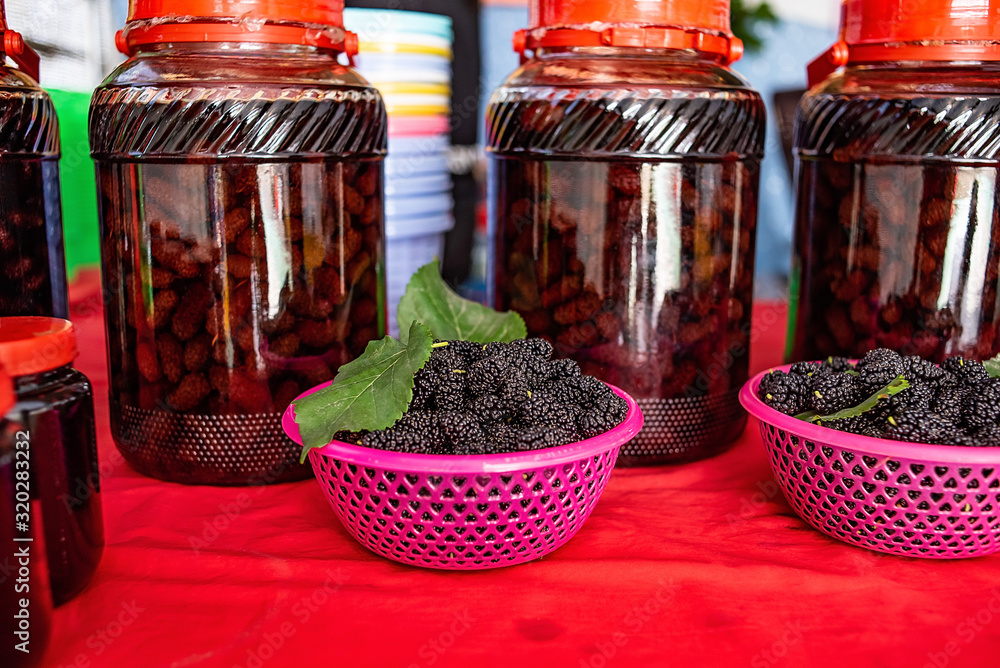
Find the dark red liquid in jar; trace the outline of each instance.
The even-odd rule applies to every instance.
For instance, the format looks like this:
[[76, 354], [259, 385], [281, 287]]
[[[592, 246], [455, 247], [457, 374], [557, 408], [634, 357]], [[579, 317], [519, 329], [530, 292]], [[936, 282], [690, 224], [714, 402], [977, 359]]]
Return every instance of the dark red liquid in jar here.
[[[619, 386], [637, 399], [647, 421], [642, 433], [622, 450], [621, 463], [628, 465], [684, 462], [718, 453], [738, 436], [747, 420], [736, 395], [747, 378], [759, 158], [763, 109], [758, 97], [726, 73], [694, 60], [665, 77], [698, 78], [699, 97], [663, 89], [619, 90], [564, 81], [561, 87], [520, 88], [521, 72], [495, 95], [490, 111], [494, 236], [493, 281], [497, 306], [522, 313], [531, 335], [551, 339], [558, 355], [578, 360], [583, 372]], [[560, 64], [586, 73], [636, 71], [595, 57], [580, 66], [573, 57]], [[649, 70], [654, 60], [641, 63], [642, 76], [664, 80], [663, 70]], [[724, 90], [705, 90], [706, 81], [727, 83]]]
[[[823, 358], [832, 355], [859, 357], [872, 348], [885, 347], [939, 361], [953, 354], [986, 360], [1000, 352], [1000, 303], [996, 300], [1000, 263], [1000, 190], [995, 117], [1000, 113], [1000, 92], [987, 72], [923, 68], [886, 75], [874, 70], [848, 74], [829, 83], [833, 90], [806, 96], [799, 118], [796, 238], [791, 291], [792, 295], [790, 357], [795, 360]], [[919, 88], [934, 85], [934, 96], [920, 96]], [[971, 89], [948, 96], [945, 85]]]
[[68, 366], [48, 372], [14, 379], [18, 402], [11, 412], [23, 426], [30, 438], [32, 453], [32, 484], [41, 502], [53, 600], [57, 606], [69, 601], [89, 583], [100, 562], [105, 543], [92, 387], [83, 374]]
[[996, 165], [909, 164], [873, 161], [858, 165], [830, 160], [805, 160], [800, 166], [800, 200], [804, 207], [799, 216], [796, 253], [799, 272], [799, 298], [792, 356], [797, 359], [817, 359], [832, 355], [859, 357], [872, 348], [885, 347], [941, 361], [946, 356], [958, 354], [985, 360], [998, 353], [997, 277], [1000, 264], [1000, 207], [997, 202], [1000, 171]]
[[26, 87], [27, 78], [0, 65], [0, 78], [18, 83], [18, 87], [9, 87], [0, 82], [0, 267], [0, 317], [29, 315], [65, 318], [68, 314], [66, 276], [61, 213], [57, 128], [54, 109], [48, 95], [36, 88]]
[[[283, 434], [279, 417], [291, 401], [305, 390], [333, 378], [338, 367], [363, 352], [369, 341], [384, 336], [382, 165], [384, 114], [377, 94], [343, 91], [337, 101], [284, 103], [273, 99], [196, 101], [184, 106], [184, 113], [164, 105], [132, 105], [129, 90], [98, 90], [91, 134], [102, 134], [134, 122], [147, 139], [139, 146], [108, 145], [96, 150], [100, 185], [103, 275], [112, 298], [106, 310], [111, 380], [112, 430], [118, 448], [132, 465], [144, 474], [180, 482], [216, 484], [261, 484], [304, 478], [310, 469], [298, 463], [298, 448]], [[190, 147], [211, 144], [214, 155], [175, 157]], [[222, 157], [222, 150], [253, 155]], [[343, 158], [320, 157], [341, 150]]]
[[[0, 580], [0, 613], [4, 621], [5, 638], [0, 648], [0, 666], [16, 668], [40, 667], [51, 632], [52, 602], [47, 564], [45, 536], [42, 531], [42, 515], [39, 502], [30, 500], [38, 494], [31, 487], [32, 482], [23, 480], [38, 463], [37, 453], [32, 452], [22, 425], [0, 417], [0, 561], [4, 566], [4, 575]], [[15, 631], [27, 631], [28, 652], [19, 651], [16, 646], [24, 640], [16, 635]], [[22, 599], [28, 602], [27, 608], [21, 608]]]
[[747, 377], [752, 288], [755, 212], [751, 190], [739, 185], [755, 181], [755, 167], [738, 162], [694, 162], [525, 160], [502, 158], [497, 160], [501, 228], [497, 235], [497, 300], [500, 308], [520, 311], [532, 336], [542, 336], [554, 342], [557, 356], [577, 359], [583, 371], [622, 388], [638, 400], [650, 422], [634, 449], [647, 445], [660, 448], [654, 459], [683, 460], [688, 449], [703, 457], [733, 440], [746, 423], [735, 396]]

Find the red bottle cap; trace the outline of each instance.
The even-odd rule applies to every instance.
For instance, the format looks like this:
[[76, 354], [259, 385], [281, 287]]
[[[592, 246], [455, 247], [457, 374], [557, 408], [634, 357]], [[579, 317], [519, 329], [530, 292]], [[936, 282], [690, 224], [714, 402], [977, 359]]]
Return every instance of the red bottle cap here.
[[123, 54], [132, 55], [138, 45], [156, 43], [185, 42], [244, 42], [300, 44], [346, 52], [350, 57], [357, 53], [357, 36], [344, 30], [343, 17], [344, 0], [129, 0], [129, 12], [126, 27], [116, 35], [116, 45]]
[[70, 321], [52, 318], [25, 316], [0, 318], [0, 366], [14, 377], [36, 374], [56, 369], [69, 364], [78, 356], [78, 351], [74, 327]]
[[1000, 60], [1000, 0], [848, 0], [844, 0], [841, 20], [840, 41], [808, 66], [810, 85], [818, 83], [840, 67], [849, 64], [892, 61], [968, 61], [975, 62]]
[[515, 34], [515, 50], [523, 55], [525, 51], [540, 48], [566, 46], [598, 46], [648, 48], [691, 49], [721, 56], [726, 63], [734, 62], [743, 55], [743, 42], [732, 35], [730, 21], [730, 0], [530, 0], [529, 29]]
[[0, 0], [0, 65], [5, 57], [9, 57], [29, 76], [38, 82], [40, 60], [38, 54], [25, 42], [20, 34], [8, 28], [6, 21], [4, 0]]
[[16, 397], [14, 392], [12, 380], [8, 374], [0, 367], [0, 419], [13, 407], [16, 401]]

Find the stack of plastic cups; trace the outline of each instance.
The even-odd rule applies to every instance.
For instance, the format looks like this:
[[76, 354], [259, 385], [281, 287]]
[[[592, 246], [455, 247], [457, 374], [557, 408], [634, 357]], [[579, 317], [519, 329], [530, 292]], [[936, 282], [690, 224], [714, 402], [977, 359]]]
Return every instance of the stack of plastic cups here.
[[453, 35], [451, 17], [415, 12], [349, 8], [344, 13], [346, 28], [359, 36], [360, 52], [356, 59], [357, 69], [382, 93], [389, 115], [389, 153], [386, 162], [386, 231], [387, 237], [386, 280], [391, 334], [397, 335], [396, 308], [410, 278], [419, 267], [443, 255], [445, 234], [454, 226], [451, 180], [447, 159], [450, 137], [451, 66]]

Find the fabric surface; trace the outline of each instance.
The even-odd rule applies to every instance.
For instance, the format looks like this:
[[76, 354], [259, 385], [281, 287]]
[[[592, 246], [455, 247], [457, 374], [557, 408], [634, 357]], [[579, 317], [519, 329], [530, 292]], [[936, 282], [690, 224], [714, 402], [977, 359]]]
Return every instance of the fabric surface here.
[[[95, 384], [108, 547], [94, 581], [80, 597], [57, 610], [46, 666], [115, 667], [210, 666], [259, 668], [265, 666], [533, 666], [585, 668], [611, 666], [898, 666], [903, 667], [996, 666], [1000, 652], [1000, 557], [945, 563], [883, 556], [841, 544], [813, 531], [794, 515], [775, 484], [753, 420], [731, 451], [706, 461], [675, 468], [616, 470], [592, 517], [573, 540], [546, 559], [513, 568], [471, 573], [434, 572], [395, 564], [367, 552], [343, 530], [314, 481], [246, 489], [181, 486], [142, 477], [121, 460], [109, 435], [103, 336], [97, 295], [75, 301], [82, 355], [78, 366]], [[780, 364], [785, 318], [783, 307], [768, 303], [756, 309], [752, 368]]]

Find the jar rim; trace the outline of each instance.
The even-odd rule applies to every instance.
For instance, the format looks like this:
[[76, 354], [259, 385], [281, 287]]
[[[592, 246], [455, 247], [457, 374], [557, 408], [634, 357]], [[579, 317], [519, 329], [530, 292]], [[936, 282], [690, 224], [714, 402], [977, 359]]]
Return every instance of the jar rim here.
[[74, 326], [67, 320], [35, 316], [0, 317], [0, 364], [10, 376], [17, 377], [50, 371], [72, 363], [79, 355]]

